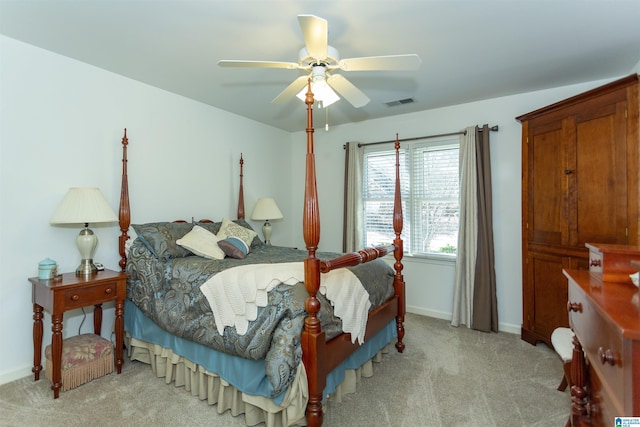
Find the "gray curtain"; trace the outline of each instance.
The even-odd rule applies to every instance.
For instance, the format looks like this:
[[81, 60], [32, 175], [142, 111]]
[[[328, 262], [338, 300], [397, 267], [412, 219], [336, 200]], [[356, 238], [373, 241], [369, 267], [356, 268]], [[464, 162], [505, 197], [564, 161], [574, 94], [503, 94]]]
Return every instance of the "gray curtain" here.
[[473, 329], [488, 332], [498, 332], [497, 298], [496, 294], [492, 221], [492, 204], [489, 129], [485, 124], [481, 130], [476, 126], [467, 128], [460, 147], [460, 222], [454, 291], [452, 326], [463, 324]]
[[498, 332], [498, 320], [496, 286], [494, 263], [494, 251], [492, 205], [492, 190], [490, 156], [490, 131], [487, 125], [484, 125], [481, 130], [476, 127], [477, 200], [478, 210], [478, 226], [477, 251], [473, 298], [473, 315], [472, 328], [478, 330], [486, 332]]
[[343, 252], [350, 252], [358, 250], [363, 247], [362, 237], [363, 233], [362, 183], [362, 172], [364, 147], [359, 147], [357, 142], [349, 142], [345, 144], [345, 170], [344, 193], [343, 243]]
[[465, 134], [461, 137], [459, 155], [460, 209], [457, 251], [451, 326], [466, 325], [469, 329], [472, 325], [474, 281], [476, 263], [477, 243], [477, 196], [476, 191], [477, 183], [475, 141], [476, 134], [475, 127], [468, 127]]

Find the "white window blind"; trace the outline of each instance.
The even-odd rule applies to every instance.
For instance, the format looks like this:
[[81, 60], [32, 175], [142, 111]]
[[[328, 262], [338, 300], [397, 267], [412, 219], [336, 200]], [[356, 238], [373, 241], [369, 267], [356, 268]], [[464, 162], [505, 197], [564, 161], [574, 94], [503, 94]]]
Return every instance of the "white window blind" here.
[[[457, 244], [459, 213], [459, 140], [450, 138], [436, 141], [421, 141], [404, 143], [400, 151], [400, 171], [404, 220], [402, 237], [405, 243], [405, 250], [416, 255], [437, 255], [455, 257]], [[395, 179], [395, 150], [388, 148], [373, 146], [365, 150], [363, 173], [364, 239], [366, 246], [371, 246], [392, 243], [395, 236], [392, 223]]]

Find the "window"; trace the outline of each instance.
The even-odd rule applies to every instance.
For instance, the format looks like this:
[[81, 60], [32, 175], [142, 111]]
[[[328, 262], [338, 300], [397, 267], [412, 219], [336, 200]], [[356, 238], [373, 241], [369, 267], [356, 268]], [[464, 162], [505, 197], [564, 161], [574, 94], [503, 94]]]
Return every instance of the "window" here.
[[[403, 230], [404, 250], [412, 254], [419, 255], [438, 255], [455, 259], [457, 248], [459, 213], [459, 138], [430, 141], [405, 142], [400, 148], [400, 175], [404, 221]], [[392, 223], [395, 180], [395, 149], [387, 147], [374, 146], [365, 149], [363, 171], [364, 242], [367, 247], [392, 243], [395, 236]]]

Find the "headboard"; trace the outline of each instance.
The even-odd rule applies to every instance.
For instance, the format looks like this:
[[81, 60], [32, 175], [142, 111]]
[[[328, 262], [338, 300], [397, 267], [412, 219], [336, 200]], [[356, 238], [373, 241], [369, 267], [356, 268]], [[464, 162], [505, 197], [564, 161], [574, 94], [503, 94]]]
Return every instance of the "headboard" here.
[[[127, 151], [128, 141], [126, 127], [122, 141], [122, 165], [121, 192], [119, 208], [119, 222], [121, 234], [119, 237], [119, 249], [120, 259], [119, 264], [121, 271], [125, 271], [127, 262], [126, 251], [126, 243], [130, 237], [128, 233], [131, 222], [130, 217], [130, 205], [128, 185], [127, 156]], [[237, 219], [245, 219], [244, 195], [243, 186], [243, 166], [244, 164], [243, 155], [241, 154], [239, 162], [240, 166], [240, 179], [237, 212]], [[198, 222], [214, 222], [210, 220], [203, 219]]]

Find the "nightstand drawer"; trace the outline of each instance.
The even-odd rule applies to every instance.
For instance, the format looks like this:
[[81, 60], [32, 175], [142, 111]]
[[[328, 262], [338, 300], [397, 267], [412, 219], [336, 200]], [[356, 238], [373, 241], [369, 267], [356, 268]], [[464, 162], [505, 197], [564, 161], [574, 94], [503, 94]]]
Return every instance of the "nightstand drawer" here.
[[68, 290], [64, 292], [65, 307], [69, 309], [73, 308], [77, 308], [89, 305], [102, 303], [116, 298], [117, 294], [117, 282], [114, 281], [91, 286], [86, 286]]

